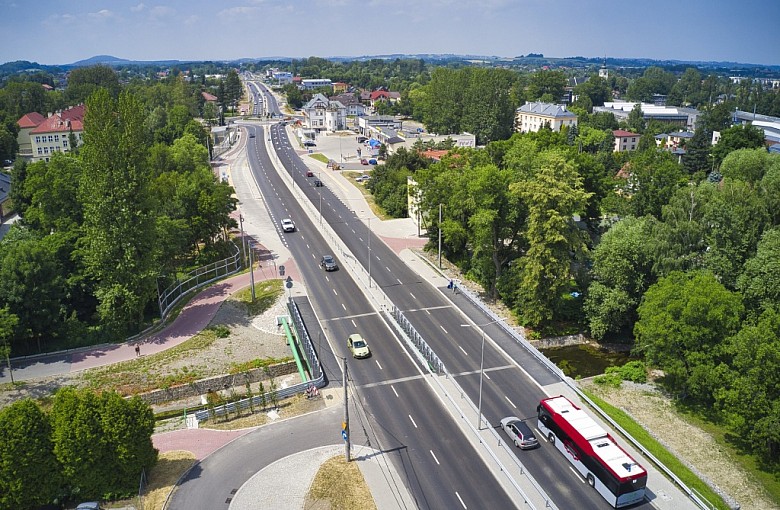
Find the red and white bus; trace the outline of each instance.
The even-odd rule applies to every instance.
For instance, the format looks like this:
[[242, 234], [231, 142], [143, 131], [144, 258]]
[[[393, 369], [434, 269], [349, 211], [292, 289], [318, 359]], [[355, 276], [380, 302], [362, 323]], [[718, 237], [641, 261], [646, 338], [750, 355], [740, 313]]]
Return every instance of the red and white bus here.
[[625, 452], [606, 431], [581, 409], [577, 407], [563, 395], [542, 400], [537, 408], [539, 430], [550, 443], [554, 445], [571, 463], [594, 489], [595, 488], [615, 509], [639, 503], [644, 499], [647, 476], [647, 471]]

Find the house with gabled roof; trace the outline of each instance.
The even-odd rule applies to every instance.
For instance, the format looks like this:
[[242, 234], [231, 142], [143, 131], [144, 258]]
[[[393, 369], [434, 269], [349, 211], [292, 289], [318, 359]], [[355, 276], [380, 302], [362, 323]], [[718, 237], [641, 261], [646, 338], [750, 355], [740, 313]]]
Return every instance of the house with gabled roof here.
[[564, 126], [569, 127], [576, 126], [578, 119], [577, 115], [571, 112], [563, 105], [539, 102], [525, 102], [527, 103], [516, 110], [515, 119], [515, 130], [522, 133], [532, 132], [536, 132], [546, 126], [557, 132]]
[[307, 128], [319, 131], [325, 130], [333, 132], [346, 128], [346, 107], [338, 101], [331, 101], [322, 94], [318, 93], [313, 96], [311, 100], [304, 105], [302, 109], [304, 115], [305, 123]]
[[83, 144], [83, 121], [85, 106], [83, 104], [51, 114], [29, 131], [29, 141], [31, 148], [31, 157], [32, 162], [43, 160], [47, 161], [56, 152], [69, 152], [75, 148], [71, 146], [74, 142], [77, 146]]
[[19, 156], [25, 159], [31, 159], [33, 154], [30, 139], [30, 131], [38, 126], [46, 117], [37, 112], [32, 112], [24, 115], [16, 122], [20, 129], [17, 136], [18, 150]]

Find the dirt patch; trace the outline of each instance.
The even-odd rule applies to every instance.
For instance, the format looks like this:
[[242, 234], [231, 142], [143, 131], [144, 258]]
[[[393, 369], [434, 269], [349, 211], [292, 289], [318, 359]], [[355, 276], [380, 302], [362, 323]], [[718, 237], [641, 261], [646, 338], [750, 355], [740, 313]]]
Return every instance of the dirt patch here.
[[706, 432], [690, 424], [675, 410], [671, 399], [656, 390], [654, 386], [647, 384], [641, 385], [625, 382], [617, 389], [594, 384], [591, 380], [584, 380], [579, 383], [604, 400], [628, 414], [703, 480], [720, 492], [735, 500], [744, 509], [767, 510], [780, 508], [750, 476], [746, 471], [730, 461], [728, 453]]
[[[15, 401], [29, 397], [38, 399], [50, 396], [62, 386], [87, 387], [95, 384], [95, 380], [105, 380], [107, 371], [114, 383], [109, 387], [133, 393], [133, 389], [142, 386], [144, 379], [187, 372], [199, 379], [227, 373], [234, 364], [268, 358], [283, 359], [292, 355], [282, 330], [277, 326], [276, 316], [287, 315], [286, 298], [282, 295], [268, 310], [254, 317], [248, 317], [244, 303], [229, 299], [224, 302], [208, 327], [226, 326], [230, 333], [224, 338], [216, 338], [203, 348], [179, 349], [173, 354], [168, 351], [124, 362], [124, 369], [114, 366], [97, 368], [79, 372], [32, 380], [14, 386], [6, 385], [0, 393], [0, 408]], [[173, 402], [154, 409], [158, 411], [167, 408], [201, 404], [199, 399], [185, 402]]]

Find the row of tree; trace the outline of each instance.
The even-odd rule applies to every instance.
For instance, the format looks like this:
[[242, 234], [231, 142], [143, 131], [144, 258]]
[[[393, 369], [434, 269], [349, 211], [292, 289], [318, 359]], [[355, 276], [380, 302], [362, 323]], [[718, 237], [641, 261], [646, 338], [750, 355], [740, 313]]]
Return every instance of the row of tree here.
[[196, 92], [176, 82], [151, 85], [147, 94], [124, 91], [115, 99], [107, 88], [100, 87], [87, 99], [84, 142], [77, 153], [57, 153], [48, 161], [14, 164], [12, 199], [22, 219], [0, 243], [0, 309], [15, 320], [10, 337], [2, 338], [16, 355], [119, 339], [138, 329], [155, 313], [158, 287], [187, 267], [210, 262], [231, 253], [226, 243], [228, 231], [237, 224], [229, 215], [236, 207], [230, 186], [217, 180], [210, 167], [204, 129], [191, 117]]
[[65, 388], [58, 391], [52, 400], [50, 408], [47, 412], [31, 399], [20, 400], [0, 410], [0, 435], [4, 438], [0, 445], [0, 510], [30, 510], [52, 503], [62, 504], [75, 500], [114, 499], [131, 496], [137, 491], [143, 474], [148, 472], [157, 460], [157, 450], [153, 447], [151, 437], [154, 430], [154, 418], [151, 408], [137, 397], [125, 399], [112, 392], [98, 395], [90, 391]]

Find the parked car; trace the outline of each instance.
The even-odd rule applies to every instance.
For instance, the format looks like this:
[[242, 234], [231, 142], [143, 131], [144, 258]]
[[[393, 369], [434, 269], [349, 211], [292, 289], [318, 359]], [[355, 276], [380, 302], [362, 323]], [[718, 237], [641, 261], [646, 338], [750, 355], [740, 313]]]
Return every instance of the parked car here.
[[101, 510], [101, 508], [99, 502], [86, 502], [84, 503], [80, 503], [76, 508], [76, 510]]
[[324, 185], [322, 181], [318, 179], [317, 178], [314, 182], [314, 186], [317, 187], [323, 187]]
[[367, 181], [371, 179], [371, 176], [366, 174], [362, 174], [364, 175], [358, 176], [355, 180], [358, 182], [362, 182]]
[[320, 262], [320, 266], [326, 271], [334, 271], [338, 270], [338, 266], [334, 258], [330, 255], [324, 255]]
[[296, 228], [294, 223], [291, 219], [287, 218], [281, 220], [281, 225], [284, 232], [295, 232]]
[[367, 159], [364, 158], [360, 160], [360, 163], [363, 165], [367, 165], [369, 164]]
[[375, 165], [377, 164], [377, 160], [372, 158], [373, 159], [369, 159], [368, 162], [371, 165]]
[[500, 421], [501, 427], [517, 448], [524, 449], [531, 449], [539, 446], [539, 442], [528, 425], [517, 417], [512, 416], [504, 418]]
[[359, 333], [349, 335], [347, 342], [348, 347], [353, 357], [359, 359], [366, 358], [370, 357], [371, 353], [367, 343]]
[[306, 177], [313, 177], [314, 175], [313, 171], [309, 170], [306, 173]]
[[303, 143], [304, 146], [309, 147], [316, 147], [316, 143], [314, 141], [310, 140], [305, 140]]

